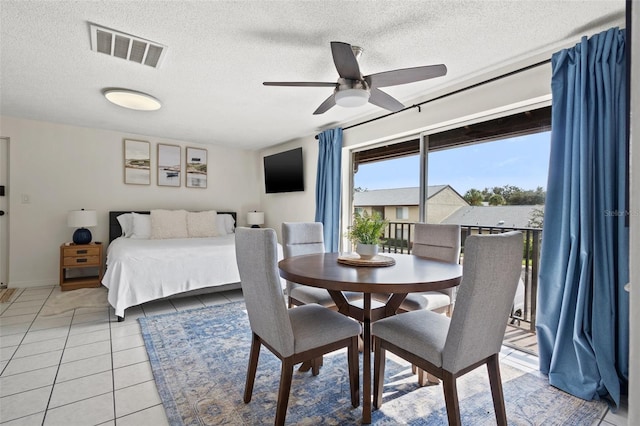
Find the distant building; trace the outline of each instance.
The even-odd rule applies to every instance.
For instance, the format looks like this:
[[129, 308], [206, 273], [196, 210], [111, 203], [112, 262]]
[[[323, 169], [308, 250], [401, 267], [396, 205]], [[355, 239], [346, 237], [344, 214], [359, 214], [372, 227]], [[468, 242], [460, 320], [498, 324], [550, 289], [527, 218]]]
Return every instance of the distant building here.
[[[409, 187], [407, 188], [399, 188], [363, 191], [354, 193], [354, 206], [357, 211], [366, 211], [370, 214], [377, 211], [386, 219], [392, 222], [406, 222], [411, 223], [419, 221], [419, 187]], [[427, 223], [439, 223], [459, 209], [469, 205], [462, 196], [449, 185], [436, 185], [427, 187]]]
[[440, 223], [490, 227], [491, 226], [502, 227], [523, 228], [532, 227], [531, 220], [535, 209], [544, 209], [544, 205], [506, 205], [504, 206], [465, 206], [458, 209], [450, 215], [442, 220]]
[[[544, 210], [544, 205], [470, 206], [459, 193], [449, 185], [428, 186], [427, 196], [427, 223], [458, 224], [464, 226], [499, 227], [512, 228], [525, 228], [532, 227], [531, 220], [536, 209]], [[419, 187], [410, 187], [354, 192], [354, 207], [356, 211], [378, 212], [392, 224], [385, 232], [385, 237], [398, 244], [404, 244], [405, 247], [410, 246], [414, 232], [414, 223], [419, 222]], [[404, 243], [398, 243], [402, 239]]]

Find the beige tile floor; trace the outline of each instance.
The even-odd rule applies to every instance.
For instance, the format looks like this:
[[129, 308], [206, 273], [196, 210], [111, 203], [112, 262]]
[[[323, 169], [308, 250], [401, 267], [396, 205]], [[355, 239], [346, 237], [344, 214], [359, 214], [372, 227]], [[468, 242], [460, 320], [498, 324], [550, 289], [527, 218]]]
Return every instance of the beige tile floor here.
[[[134, 426], [149, 425], [158, 426], [168, 424], [155, 384], [138, 323], [136, 319], [140, 317], [242, 300], [241, 292], [236, 290], [147, 303], [127, 310], [125, 322], [117, 322], [112, 309], [80, 309], [60, 315], [46, 317], [38, 315], [46, 300], [59, 292], [59, 287], [20, 288], [10, 302], [0, 304], [0, 425], [103, 425]], [[537, 357], [503, 346], [501, 362], [537, 373]], [[627, 425], [626, 408], [622, 407], [617, 413], [607, 412], [599, 425]]]

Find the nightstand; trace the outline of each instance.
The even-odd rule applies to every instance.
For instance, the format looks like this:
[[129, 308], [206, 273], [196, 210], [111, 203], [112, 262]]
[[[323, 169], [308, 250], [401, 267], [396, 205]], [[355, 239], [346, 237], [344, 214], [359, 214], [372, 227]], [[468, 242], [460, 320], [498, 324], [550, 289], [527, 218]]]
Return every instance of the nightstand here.
[[96, 242], [84, 245], [71, 244], [67, 243], [60, 246], [60, 285], [62, 291], [91, 287], [100, 287], [103, 270], [102, 255], [103, 247], [101, 243]]

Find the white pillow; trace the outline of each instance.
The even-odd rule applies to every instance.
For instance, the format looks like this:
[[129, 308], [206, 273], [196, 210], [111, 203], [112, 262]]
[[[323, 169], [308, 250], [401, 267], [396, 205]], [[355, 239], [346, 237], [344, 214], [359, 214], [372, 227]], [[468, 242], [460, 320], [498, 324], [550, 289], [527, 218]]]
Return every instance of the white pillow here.
[[189, 237], [213, 237], [218, 235], [216, 224], [217, 213], [214, 209], [210, 211], [196, 212], [187, 212], [187, 229]]
[[218, 235], [232, 234], [234, 231], [235, 220], [233, 218], [230, 214], [218, 214], [216, 219], [216, 223]]
[[225, 224], [227, 232], [230, 234], [234, 233], [235, 229], [235, 220], [231, 215], [227, 214], [225, 218]]
[[122, 236], [126, 238], [130, 238], [133, 232], [133, 213], [125, 213], [117, 216], [117, 220], [120, 225], [122, 232]]
[[187, 223], [187, 212], [184, 210], [152, 210], [150, 215], [151, 217], [151, 239], [161, 239], [184, 238], [188, 238]]
[[130, 238], [135, 239], [149, 239], [151, 236], [151, 220], [150, 215], [145, 214], [131, 213], [133, 220], [132, 232]]

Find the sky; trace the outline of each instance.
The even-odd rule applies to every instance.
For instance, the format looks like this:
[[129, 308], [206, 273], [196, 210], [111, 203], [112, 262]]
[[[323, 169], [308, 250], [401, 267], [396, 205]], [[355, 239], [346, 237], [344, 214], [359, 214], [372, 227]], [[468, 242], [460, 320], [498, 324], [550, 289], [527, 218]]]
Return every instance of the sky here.
[[[434, 152], [429, 154], [428, 171], [428, 185], [450, 184], [460, 195], [473, 188], [481, 190], [498, 186], [513, 185], [525, 190], [534, 190], [539, 186], [546, 190], [550, 142], [550, 131], [534, 134]], [[354, 186], [370, 190], [419, 186], [419, 155], [361, 165], [354, 177]]]

